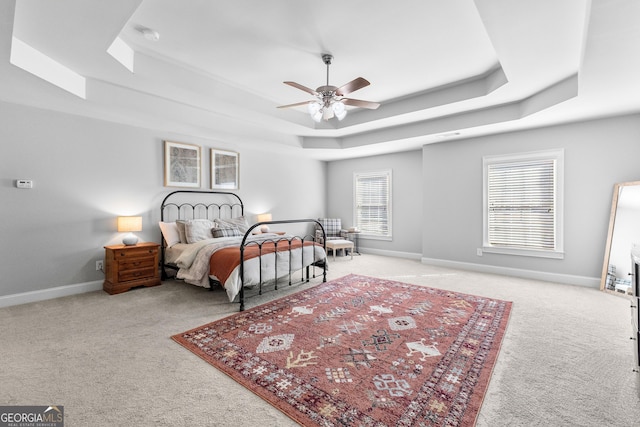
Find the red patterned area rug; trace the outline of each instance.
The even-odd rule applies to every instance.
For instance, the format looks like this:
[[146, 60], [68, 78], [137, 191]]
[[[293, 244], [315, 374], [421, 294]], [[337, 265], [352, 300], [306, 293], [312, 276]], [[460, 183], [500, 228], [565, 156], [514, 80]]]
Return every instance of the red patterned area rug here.
[[172, 337], [176, 341], [304, 426], [470, 426], [474, 425], [488, 385], [509, 317], [511, 302], [358, 275], [350, 275], [245, 311]]

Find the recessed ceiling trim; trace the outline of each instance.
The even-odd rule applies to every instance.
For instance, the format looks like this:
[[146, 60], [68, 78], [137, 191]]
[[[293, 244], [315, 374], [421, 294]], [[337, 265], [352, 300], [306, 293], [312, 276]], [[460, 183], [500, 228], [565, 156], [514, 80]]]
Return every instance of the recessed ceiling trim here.
[[344, 120], [315, 123], [308, 123], [307, 127], [322, 130], [329, 129], [333, 130], [338, 129], [345, 130], [351, 127], [406, 114], [412, 114], [419, 111], [487, 95], [509, 82], [499, 62], [484, 73], [407, 96], [384, 101], [380, 108], [373, 110], [355, 109], [351, 111]]
[[126, 68], [133, 73], [134, 71], [135, 54], [134, 50], [119, 37], [116, 37], [113, 42], [107, 50], [108, 53], [122, 65]]
[[539, 92], [521, 101], [522, 109], [521, 116], [524, 117], [546, 109], [578, 96], [579, 80], [579, 74], [575, 73], [559, 81], [552, 85], [545, 88]]
[[421, 137], [491, 124], [495, 124], [519, 119], [551, 107], [574, 97], [578, 95], [578, 77], [576, 73], [526, 98], [485, 108], [443, 116], [436, 118], [351, 135], [340, 138], [302, 137], [302, 144], [303, 148], [326, 148], [335, 149], [337, 144], [344, 149], [398, 140]]
[[82, 76], [69, 68], [56, 61], [15, 37], [12, 37], [11, 51], [10, 56], [10, 63], [44, 80], [69, 92], [83, 99], [86, 99], [86, 79]]

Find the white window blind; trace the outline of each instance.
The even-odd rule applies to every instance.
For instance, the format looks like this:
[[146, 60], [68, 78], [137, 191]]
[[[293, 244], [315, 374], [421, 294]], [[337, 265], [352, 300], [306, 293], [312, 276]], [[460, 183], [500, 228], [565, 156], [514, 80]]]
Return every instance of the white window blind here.
[[355, 215], [354, 222], [356, 226], [361, 232], [363, 237], [382, 238], [391, 238], [391, 170], [386, 171], [362, 173], [354, 173], [354, 211]]
[[484, 250], [501, 249], [513, 250], [513, 254], [532, 255], [536, 252], [541, 256], [556, 256], [550, 255], [540, 255], [540, 253], [554, 254], [562, 252], [561, 228], [560, 189], [562, 167], [559, 163], [562, 159], [562, 152], [531, 153], [527, 155], [485, 159], [485, 233]]

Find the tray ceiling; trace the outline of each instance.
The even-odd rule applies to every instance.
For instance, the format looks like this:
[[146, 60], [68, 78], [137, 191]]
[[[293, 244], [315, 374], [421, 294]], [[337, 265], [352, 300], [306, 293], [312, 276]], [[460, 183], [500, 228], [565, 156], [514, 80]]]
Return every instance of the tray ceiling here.
[[[266, 146], [327, 160], [413, 149], [425, 144], [638, 111], [640, 52], [640, 3], [633, 0], [458, 0], [340, 1], [308, 2], [243, 0], [231, 2], [152, 0], [61, 0], [51, 2], [17, 0], [2, 2], [1, 48], [4, 54], [1, 100], [45, 108], [174, 133], [214, 139], [235, 146]], [[286, 79], [313, 88], [326, 84], [326, 70], [321, 53], [334, 55], [329, 82], [337, 87], [361, 75], [372, 84], [352, 94], [354, 98], [382, 102], [379, 110], [350, 109], [344, 121], [313, 122], [304, 108], [276, 109], [280, 105], [310, 100], [310, 95], [283, 84]], [[85, 79], [86, 96], [77, 96], [57, 87], [21, 67], [17, 46], [24, 44]], [[131, 71], [106, 51], [116, 40], [131, 51]], [[139, 29], [148, 27], [159, 33], [157, 42], [145, 38]]]

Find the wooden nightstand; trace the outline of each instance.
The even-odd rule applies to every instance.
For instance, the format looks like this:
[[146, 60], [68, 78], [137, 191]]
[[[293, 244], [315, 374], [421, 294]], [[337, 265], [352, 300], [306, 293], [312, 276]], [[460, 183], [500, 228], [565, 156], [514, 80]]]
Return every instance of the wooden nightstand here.
[[159, 272], [159, 244], [147, 242], [131, 246], [119, 245], [105, 246], [105, 280], [103, 284], [103, 290], [111, 294], [115, 294], [127, 291], [134, 287], [145, 286], [155, 286], [161, 284]]

